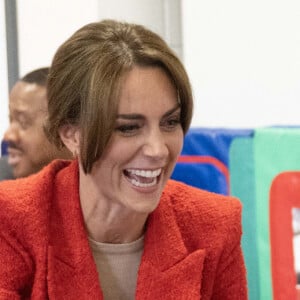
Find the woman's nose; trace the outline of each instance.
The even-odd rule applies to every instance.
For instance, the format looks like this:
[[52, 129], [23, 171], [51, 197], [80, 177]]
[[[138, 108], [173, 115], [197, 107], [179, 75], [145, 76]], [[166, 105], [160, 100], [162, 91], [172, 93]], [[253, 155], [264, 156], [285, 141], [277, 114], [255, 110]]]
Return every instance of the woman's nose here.
[[166, 138], [164, 136], [161, 132], [156, 131], [148, 135], [145, 140], [145, 143], [143, 147], [143, 152], [145, 156], [150, 157], [156, 159], [163, 159], [167, 157], [169, 153], [169, 150], [168, 150]]

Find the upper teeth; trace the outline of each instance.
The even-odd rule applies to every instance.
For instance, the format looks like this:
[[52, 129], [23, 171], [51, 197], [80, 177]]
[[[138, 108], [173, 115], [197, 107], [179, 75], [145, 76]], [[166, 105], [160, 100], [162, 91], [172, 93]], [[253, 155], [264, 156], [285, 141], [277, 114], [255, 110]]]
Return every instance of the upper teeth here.
[[148, 178], [153, 178], [159, 176], [161, 173], [161, 167], [160, 169], [149, 171], [151, 170], [134, 170], [132, 169], [126, 170], [130, 173], [134, 175], [140, 176]]

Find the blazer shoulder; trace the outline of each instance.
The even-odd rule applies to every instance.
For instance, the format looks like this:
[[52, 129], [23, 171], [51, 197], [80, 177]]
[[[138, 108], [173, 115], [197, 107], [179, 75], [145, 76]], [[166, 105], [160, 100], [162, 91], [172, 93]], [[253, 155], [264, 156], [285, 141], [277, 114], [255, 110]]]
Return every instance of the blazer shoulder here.
[[170, 180], [167, 185], [165, 191], [166, 195], [170, 198], [173, 204], [177, 210], [188, 211], [193, 214], [193, 213], [197, 214], [201, 212], [211, 212], [217, 214], [226, 215], [239, 214], [241, 211], [242, 205], [239, 199], [235, 197], [226, 195], [219, 194], [200, 189], [174, 180]]
[[239, 199], [229, 196], [214, 193], [199, 189], [170, 179], [165, 190], [165, 195], [169, 202], [171, 201], [178, 225], [185, 230], [186, 229], [192, 232], [197, 230], [210, 232], [213, 234], [223, 233], [232, 231], [232, 233], [236, 232], [239, 236], [241, 233], [241, 217], [242, 205]]
[[0, 225], [4, 228], [11, 228], [17, 231], [23, 227], [29, 226], [30, 227], [39, 225], [46, 222], [46, 218], [47, 218], [56, 175], [59, 169], [60, 169], [65, 165], [65, 161], [56, 161], [45, 167], [42, 171], [41, 171], [28, 177], [0, 182]]

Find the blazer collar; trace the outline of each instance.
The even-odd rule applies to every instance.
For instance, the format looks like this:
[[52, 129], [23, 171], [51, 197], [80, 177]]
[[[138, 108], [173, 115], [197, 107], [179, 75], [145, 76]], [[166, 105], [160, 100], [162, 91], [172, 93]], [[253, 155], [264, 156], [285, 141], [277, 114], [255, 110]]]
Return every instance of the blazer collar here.
[[[81, 299], [102, 299], [102, 294], [98, 280], [98, 275], [91, 251], [87, 240], [83, 217], [81, 211], [78, 190], [79, 186], [78, 181], [78, 164], [74, 162], [71, 165], [57, 173], [54, 186], [52, 207], [50, 221], [50, 234], [48, 250], [48, 290], [50, 298], [59, 299], [65, 298], [70, 299], [76, 298]], [[202, 269], [205, 256], [205, 250], [199, 250], [189, 253], [185, 246], [172, 208], [170, 195], [163, 193], [159, 206], [149, 217], [147, 224], [147, 230], [144, 243], [144, 250], [138, 275], [136, 299], [173, 299], [181, 295], [195, 296], [198, 300], [200, 296]]]

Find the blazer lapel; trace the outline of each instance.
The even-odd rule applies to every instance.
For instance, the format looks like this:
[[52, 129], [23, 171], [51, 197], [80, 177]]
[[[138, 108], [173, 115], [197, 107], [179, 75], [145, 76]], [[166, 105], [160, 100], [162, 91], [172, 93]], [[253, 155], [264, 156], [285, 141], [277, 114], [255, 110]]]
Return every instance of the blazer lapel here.
[[205, 257], [205, 249], [200, 249], [190, 254], [185, 246], [179, 229], [176, 220], [170, 200], [166, 194], [163, 194], [159, 206], [149, 217], [145, 239], [144, 251], [138, 275], [138, 281], [136, 299], [165, 299], [180, 299], [184, 294], [184, 299], [200, 299], [200, 294], [203, 264]]
[[98, 274], [87, 239], [78, 195], [78, 169], [77, 164], [73, 163], [58, 173], [55, 179], [56, 181], [54, 186], [52, 206], [50, 215], [50, 234], [48, 250], [48, 273], [47, 280], [49, 297], [55, 299], [103, 299], [98, 281]]

